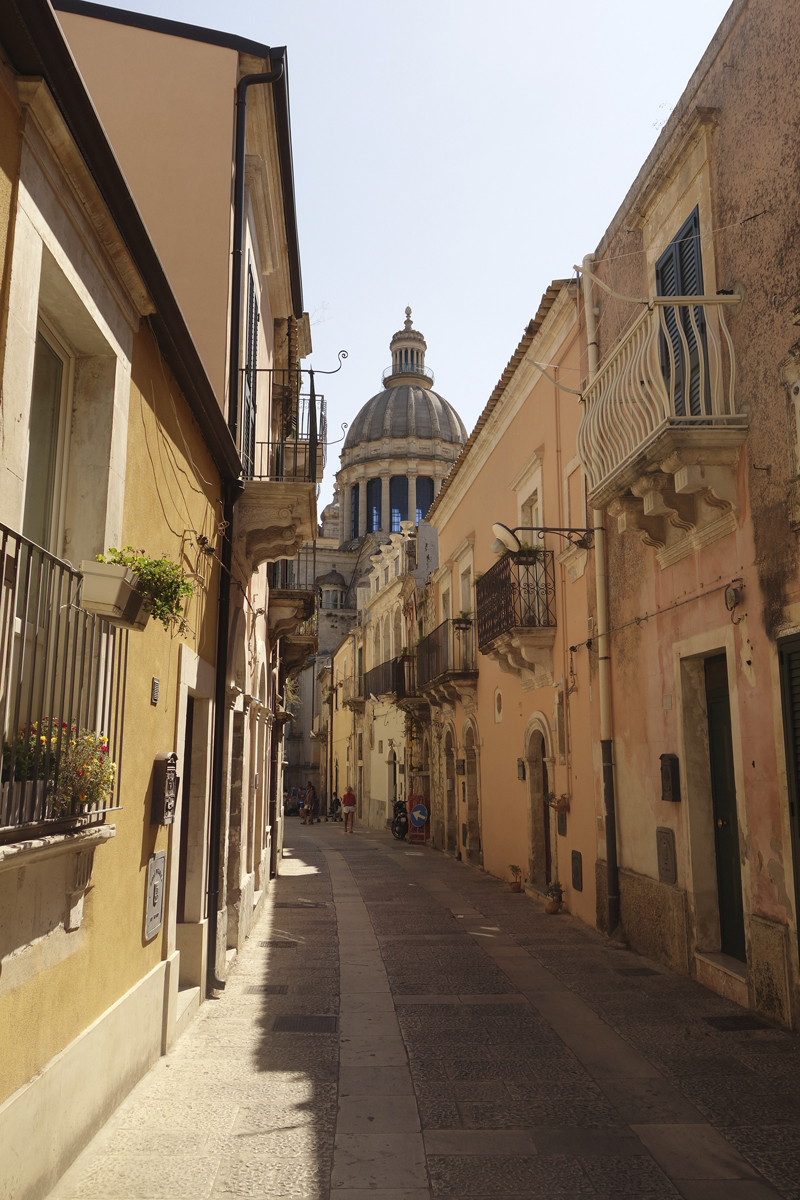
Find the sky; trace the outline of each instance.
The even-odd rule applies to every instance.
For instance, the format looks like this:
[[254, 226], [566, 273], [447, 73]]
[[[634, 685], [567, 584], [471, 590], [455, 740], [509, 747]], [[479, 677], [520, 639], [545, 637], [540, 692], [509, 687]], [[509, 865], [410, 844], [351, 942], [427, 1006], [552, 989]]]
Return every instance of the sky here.
[[[339, 349], [349, 353], [342, 370], [325, 384], [330, 442], [381, 387], [381, 372], [390, 362], [388, 340], [402, 326], [406, 304], [428, 344], [426, 363], [435, 372], [435, 389], [453, 405], [471, 430], [551, 280], [564, 277], [597, 246], [728, 8], [729, 0], [561, 0], [273, 0], [129, 0], [118, 7], [219, 29], [287, 48], [296, 192], [305, 306], [311, 317], [315, 369], [334, 368]], [[339, 466], [340, 443], [330, 445], [319, 510], [332, 496], [332, 474]]]

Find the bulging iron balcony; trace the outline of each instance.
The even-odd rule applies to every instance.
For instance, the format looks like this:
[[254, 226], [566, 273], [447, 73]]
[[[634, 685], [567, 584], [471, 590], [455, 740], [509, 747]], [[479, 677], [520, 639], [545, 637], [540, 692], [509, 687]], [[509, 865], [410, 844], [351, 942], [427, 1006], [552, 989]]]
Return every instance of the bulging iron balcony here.
[[481, 653], [495, 660], [502, 669], [518, 676], [526, 689], [552, 681], [553, 660], [552, 653], [556, 628], [554, 565], [554, 551], [534, 549], [517, 553], [507, 553], [476, 582], [478, 647]]
[[410, 655], [402, 655], [388, 660], [366, 672], [363, 678], [364, 697], [392, 698], [398, 702], [416, 696], [414, 662]]
[[636, 530], [644, 541], [663, 552], [663, 565], [731, 528], [736, 506], [734, 471], [747, 431], [748, 417], [735, 411], [736, 364], [733, 343], [725, 320], [725, 307], [740, 304], [740, 296], [653, 297], [602, 366], [583, 396], [584, 412], [578, 436], [578, 452], [587, 477], [589, 503], [596, 509], [606, 508], [620, 520], [620, 531]]
[[475, 651], [475, 624], [472, 618], [447, 619], [417, 644], [416, 667], [417, 685], [419, 692], [434, 704], [452, 703], [459, 699], [462, 703], [468, 698], [474, 699], [478, 676]]

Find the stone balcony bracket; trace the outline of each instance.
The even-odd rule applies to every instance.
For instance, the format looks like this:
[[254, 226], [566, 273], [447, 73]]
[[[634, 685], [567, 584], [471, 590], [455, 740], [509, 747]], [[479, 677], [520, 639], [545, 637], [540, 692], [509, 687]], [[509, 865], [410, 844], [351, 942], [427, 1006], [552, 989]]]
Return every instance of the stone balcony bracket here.
[[616, 519], [619, 533], [636, 533], [645, 545], [655, 549], [658, 563], [664, 568], [736, 529], [738, 518], [736, 469], [740, 452], [739, 447], [721, 448], [712, 451], [679, 449], [630, 483], [628, 492], [613, 499], [608, 504], [609, 515]]
[[264, 563], [294, 557], [304, 543], [315, 537], [317, 521], [316, 484], [293, 481], [249, 480], [244, 483], [244, 491], [236, 504], [234, 522], [234, 542], [244, 554], [253, 572]]
[[478, 670], [470, 672], [452, 672], [428, 684], [422, 689], [425, 701], [429, 704], [443, 709], [452, 707], [458, 702], [466, 714], [477, 711], [477, 692]]
[[309, 590], [270, 589], [268, 600], [267, 617], [271, 643], [282, 634], [292, 632], [311, 616], [314, 610], [314, 592]]
[[523, 690], [527, 691], [552, 684], [554, 668], [553, 659], [553, 649], [556, 633], [556, 626], [516, 628], [502, 634], [480, 651], [497, 663], [501, 671], [513, 675], [519, 679]]

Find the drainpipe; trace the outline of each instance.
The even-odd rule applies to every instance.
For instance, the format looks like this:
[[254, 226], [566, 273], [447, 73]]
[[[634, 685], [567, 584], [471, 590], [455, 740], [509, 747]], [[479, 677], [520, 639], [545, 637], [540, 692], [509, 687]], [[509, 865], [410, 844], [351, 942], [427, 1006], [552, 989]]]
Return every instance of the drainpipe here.
[[[613, 758], [613, 713], [610, 672], [610, 652], [608, 632], [608, 586], [606, 570], [606, 548], [603, 510], [593, 509], [593, 523], [595, 558], [598, 662], [600, 709], [600, 730], [607, 869], [608, 936], [612, 936], [620, 925], [620, 905]], [[593, 382], [598, 368], [598, 349], [596, 337], [596, 323], [590, 271], [594, 262], [594, 255], [588, 255], [583, 260], [582, 284], [588, 348], [589, 383]]]
[[[220, 860], [222, 823], [225, 727], [227, 710], [226, 694], [234, 506], [244, 487], [239, 479], [229, 479], [223, 483], [223, 515], [224, 529], [221, 552], [215, 685], [215, 701], [212, 755], [207, 903], [208, 922], [207, 969], [207, 995], [217, 997], [226, 983], [216, 975]], [[234, 173], [234, 210], [230, 339], [230, 359], [228, 389], [228, 423], [233, 441], [237, 445], [241, 325], [242, 259], [243, 255], [246, 130], [246, 93], [249, 85], [276, 82], [284, 72], [282, 63], [275, 71], [244, 76], [237, 85]]]

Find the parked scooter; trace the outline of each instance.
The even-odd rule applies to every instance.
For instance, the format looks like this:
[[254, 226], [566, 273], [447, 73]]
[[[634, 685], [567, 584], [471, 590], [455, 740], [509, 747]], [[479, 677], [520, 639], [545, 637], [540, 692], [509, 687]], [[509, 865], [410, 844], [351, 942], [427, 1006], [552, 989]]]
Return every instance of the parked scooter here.
[[391, 826], [391, 831], [394, 837], [398, 840], [404, 840], [408, 834], [409, 824], [407, 806], [405, 800], [397, 800], [394, 804], [394, 814]]

